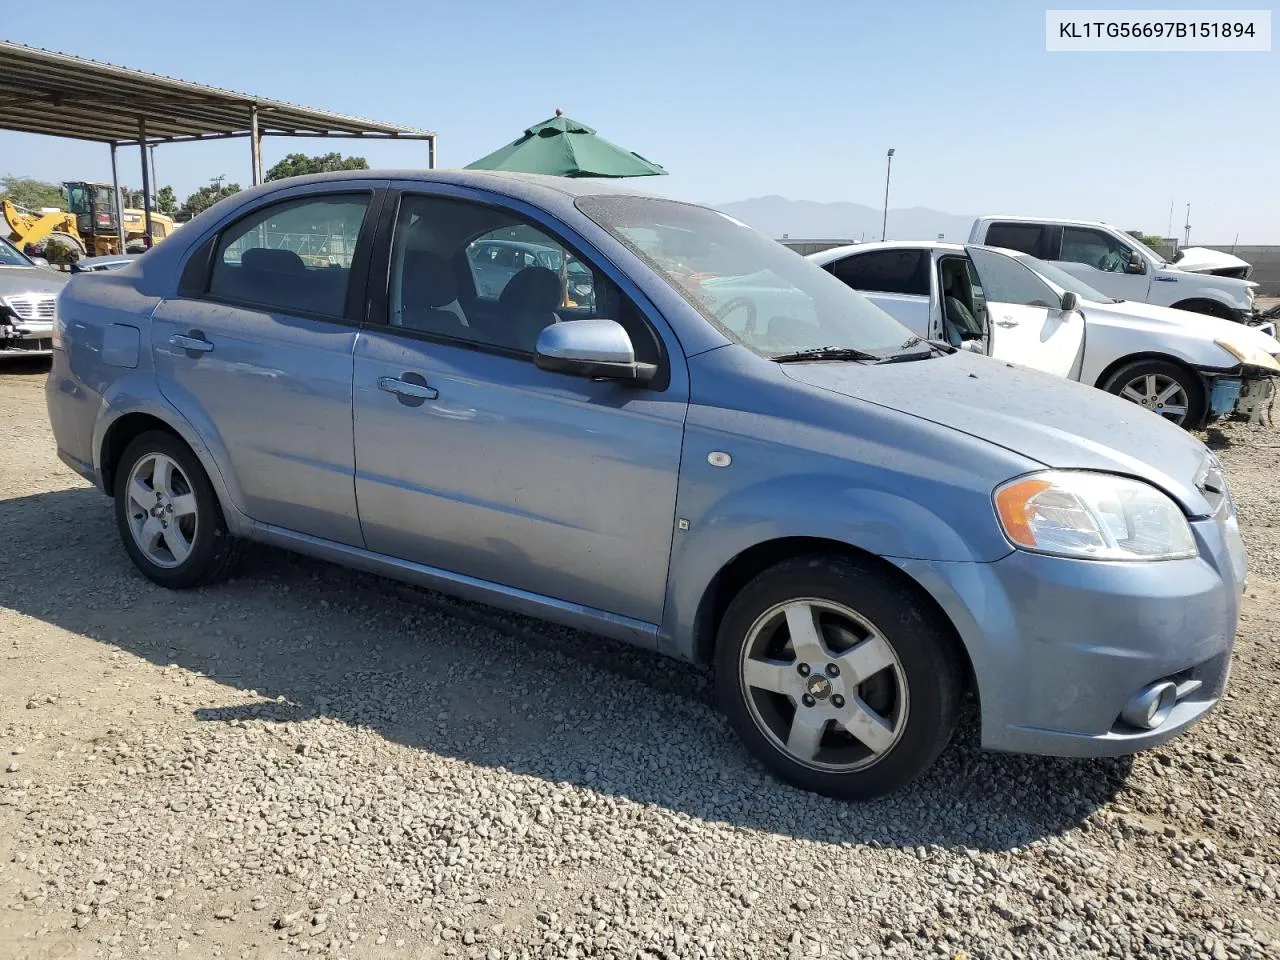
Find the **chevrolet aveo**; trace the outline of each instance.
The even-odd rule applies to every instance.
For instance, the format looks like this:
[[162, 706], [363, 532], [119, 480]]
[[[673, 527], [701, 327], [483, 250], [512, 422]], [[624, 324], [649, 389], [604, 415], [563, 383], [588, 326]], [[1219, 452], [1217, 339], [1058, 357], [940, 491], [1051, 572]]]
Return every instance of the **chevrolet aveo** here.
[[[784, 780], [838, 797], [865, 798], [896, 789], [928, 767], [950, 739], [965, 691], [977, 697], [983, 746], [998, 750], [1093, 757], [1131, 752], [1166, 741], [1212, 710], [1226, 683], [1246, 560], [1221, 466], [1201, 443], [1156, 415], [1097, 390], [921, 339], [817, 266], [717, 211], [582, 181], [481, 172], [358, 172], [273, 182], [222, 201], [130, 267], [73, 278], [60, 298], [47, 402], [61, 459], [112, 497], [123, 546], [144, 575], [171, 589], [203, 585], [229, 573], [245, 541], [264, 542], [560, 622], [715, 666], [721, 703], [749, 751]], [[551, 248], [576, 277], [537, 262], [481, 290], [473, 248], [499, 240]]]

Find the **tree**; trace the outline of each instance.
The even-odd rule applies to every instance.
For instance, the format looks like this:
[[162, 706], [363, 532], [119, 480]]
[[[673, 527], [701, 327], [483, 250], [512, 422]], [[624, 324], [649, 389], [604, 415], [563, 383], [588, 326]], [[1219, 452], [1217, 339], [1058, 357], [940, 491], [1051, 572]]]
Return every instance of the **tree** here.
[[335, 152], [320, 156], [309, 156], [299, 153], [290, 154], [269, 169], [264, 177], [267, 182], [302, 175], [343, 170], [357, 170], [369, 168], [367, 160], [362, 157], [344, 157], [340, 153]]
[[200, 188], [187, 197], [177, 212], [177, 220], [186, 222], [196, 216], [219, 201], [240, 191], [240, 184], [222, 184], [218, 179], [210, 184]]
[[156, 205], [160, 213], [173, 218], [178, 212], [179, 207], [176, 198], [176, 194], [171, 186], [166, 186], [160, 188], [156, 196]]
[[67, 209], [63, 188], [58, 184], [41, 181], [34, 178], [6, 175], [0, 178], [0, 199], [10, 200], [16, 205], [33, 210], [38, 210], [43, 207], [55, 207], [62, 210]]

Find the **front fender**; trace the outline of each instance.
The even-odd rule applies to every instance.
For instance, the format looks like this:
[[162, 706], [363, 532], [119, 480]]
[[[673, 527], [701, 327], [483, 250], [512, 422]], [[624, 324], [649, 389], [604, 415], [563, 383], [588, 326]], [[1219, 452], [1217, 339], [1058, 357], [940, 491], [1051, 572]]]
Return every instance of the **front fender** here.
[[102, 458], [108, 431], [124, 417], [134, 414], [145, 414], [160, 420], [181, 437], [194, 452], [214, 488], [230, 532], [241, 537], [249, 529], [249, 521], [240, 508], [243, 498], [234, 478], [225, 476], [217, 464], [227, 456], [211, 423], [205, 423], [203, 431], [162, 395], [149, 371], [146, 376], [121, 378], [110, 385], [102, 397], [94, 428], [92, 444], [94, 471], [101, 483], [104, 476]]
[[[737, 557], [753, 547], [788, 538], [808, 538], [832, 541], [885, 558], [911, 558], [961, 562], [996, 560], [1012, 551], [998, 531], [989, 504], [972, 504], [964, 512], [966, 521], [973, 521], [973, 507], [986, 513], [990, 536], [976, 535], [949, 519], [942, 503], [930, 507], [923, 498], [857, 484], [848, 477], [830, 475], [780, 476], [727, 494], [693, 517], [686, 517], [683, 508], [691, 498], [682, 494], [660, 635], [674, 654], [694, 659], [696, 621], [701, 600], [718, 573]], [[688, 529], [679, 528], [687, 519]]]

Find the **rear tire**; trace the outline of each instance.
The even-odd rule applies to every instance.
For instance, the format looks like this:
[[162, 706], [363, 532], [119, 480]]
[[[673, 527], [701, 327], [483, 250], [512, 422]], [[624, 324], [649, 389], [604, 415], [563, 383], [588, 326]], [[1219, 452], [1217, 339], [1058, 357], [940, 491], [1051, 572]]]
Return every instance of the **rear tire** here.
[[183, 441], [167, 431], [150, 431], [135, 438], [127, 447], [115, 471], [115, 510], [118, 529], [125, 549], [139, 570], [152, 581], [169, 588], [182, 589], [212, 583], [229, 575], [242, 555], [243, 543], [229, 534], [213, 488], [197, 457]]
[[722, 708], [747, 749], [776, 776], [798, 787], [845, 800], [865, 800], [897, 790], [930, 767], [955, 732], [962, 686], [962, 669], [950, 636], [938, 617], [912, 588], [864, 561], [816, 555], [785, 561], [756, 576], [734, 598], [721, 622], [716, 649], [717, 687]]
[[1139, 405], [1188, 430], [1197, 429], [1203, 425], [1208, 407], [1200, 378], [1187, 369], [1168, 361], [1148, 359], [1124, 365], [1109, 376], [1101, 387], [1108, 392]]

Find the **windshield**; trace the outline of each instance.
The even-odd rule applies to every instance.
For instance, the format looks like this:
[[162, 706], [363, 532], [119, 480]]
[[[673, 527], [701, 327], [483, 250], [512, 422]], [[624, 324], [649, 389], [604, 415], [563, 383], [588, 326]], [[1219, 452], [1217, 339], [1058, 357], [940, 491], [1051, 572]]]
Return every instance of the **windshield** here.
[[7, 241], [0, 238], [0, 266], [15, 266], [28, 267], [33, 266], [32, 262], [15, 247]]
[[1057, 267], [1026, 254], [1016, 254], [1015, 257], [1039, 275], [1067, 291], [1073, 292], [1083, 299], [1103, 303], [1114, 303], [1119, 301], [1095, 289], [1077, 277]]
[[768, 359], [827, 346], [888, 355], [900, 350], [913, 336], [906, 327], [818, 266], [725, 214], [704, 207], [656, 198], [593, 196], [579, 199], [578, 209], [634, 252], [726, 336]]

